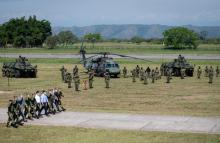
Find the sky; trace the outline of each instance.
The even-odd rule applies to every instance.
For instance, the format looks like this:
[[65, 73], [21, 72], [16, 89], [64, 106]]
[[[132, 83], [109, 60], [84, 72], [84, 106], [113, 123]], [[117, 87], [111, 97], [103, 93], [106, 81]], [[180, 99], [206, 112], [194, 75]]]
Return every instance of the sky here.
[[36, 15], [38, 19], [45, 19], [50, 21], [53, 26], [87, 26], [91, 25], [112, 24], [156, 24], [177, 26], [186, 25], [209, 26], [220, 26], [220, 0], [0, 0], [0, 22], [1, 24], [9, 20], [9, 19], [18, 17]]

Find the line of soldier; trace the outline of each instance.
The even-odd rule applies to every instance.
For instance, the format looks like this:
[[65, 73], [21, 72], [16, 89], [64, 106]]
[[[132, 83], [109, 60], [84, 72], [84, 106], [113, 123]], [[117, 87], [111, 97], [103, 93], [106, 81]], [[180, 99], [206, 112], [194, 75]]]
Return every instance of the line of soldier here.
[[54, 114], [58, 112], [65, 111], [65, 109], [62, 105], [61, 98], [64, 97], [63, 92], [59, 89], [55, 88], [47, 91], [43, 90], [41, 91], [36, 91], [36, 93], [31, 95], [31, 97], [28, 93], [24, 98], [23, 95], [18, 96], [17, 98], [15, 95], [13, 100], [9, 100], [7, 115], [8, 114], [7, 128], [11, 126], [16, 128], [20, 125], [23, 125], [23, 122], [27, 122], [27, 119], [33, 120], [34, 118], [38, 119], [42, 116], [43, 112], [46, 116], [49, 116], [49, 114]]
[[[211, 65], [210, 67], [206, 66], [205, 67], [204, 72], [204, 76], [209, 78], [209, 82], [210, 84], [213, 83], [214, 74], [217, 76], [215, 77], [219, 77], [220, 71], [219, 67], [217, 66], [215, 70], [215, 71], [214, 73], [214, 69]], [[199, 66], [198, 65], [197, 72], [197, 78], [200, 79], [201, 79], [202, 72], [202, 68]]]
[[[63, 82], [68, 84], [68, 88], [71, 88], [72, 86], [71, 84], [73, 80], [74, 82], [75, 91], [80, 91], [79, 89], [80, 81], [79, 70], [77, 66], [77, 64], [73, 69], [73, 70], [72, 74], [68, 72], [67, 71], [67, 70], [63, 65], [61, 69], [60, 68], [62, 80]], [[90, 70], [88, 73], [88, 78], [86, 78], [85, 79], [85, 83], [87, 79], [88, 79], [89, 84], [89, 88], [91, 89], [93, 88], [94, 76], [95, 75], [94, 70]], [[106, 71], [103, 76], [105, 77], [105, 82], [106, 88], [110, 88], [110, 84], [109, 86], [110, 81], [110, 77], [109, 70], [106, 70]]]
[[[171, 71], [167, 69], [168, 70], [164, 71], [163, 70], [163, 69], [158, 70], [160, 69], [157, 67], [154, 69], [150, 69], [150, 67], [147, 67], [145, 71], [142, 66], [140, 68], [138, 64], [134, 69], [129, 72], [131, 72], [132, 82], [136, 82], [136, 78], [138, 78], [141, 80], [139, 81], [144, 81], [144, 84], [148, 84], [148, 79], [151, 78], [153, 84], [154, 82], [155, 84], [155, 80], [157, 80], [161, 79], [161, 76], [163, 76], [165, 72], [166, 72], [167, 79], [167, 83], [170, 83], [171, 78], [172, 79], [171, 75], [172, 77]], [[123, 73], [123, 77], [125, 78], [129, 77], [128, 75], [128, 71], [126, 67], [124, 67], [122, 71]]]

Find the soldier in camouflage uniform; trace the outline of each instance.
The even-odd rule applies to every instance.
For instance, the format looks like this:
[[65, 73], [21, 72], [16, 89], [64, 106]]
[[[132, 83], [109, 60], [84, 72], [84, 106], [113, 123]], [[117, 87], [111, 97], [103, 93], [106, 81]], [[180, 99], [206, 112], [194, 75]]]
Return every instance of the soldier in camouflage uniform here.
[[136, 70], [134, 68], [131, 72], [132, 76], [132, 82], [136, 82]]
[[160, 79], [160, 73], [158, 67], [156, 67], [155, 72], [155, 78], [156, 80]]
[[67, 72], [68, 74], [67, 69], [64, 69], [64, 83], [68, 83], [67, 78]]
[[74, 77], [75, 91], [79, 91], [79, 90], [80, 79], [77, 73]]
[[14, 113], [15, 115], [15, 109], [13, 105], [13, 100], [9, 100], [8, 109], [8, 113], [7, 111], [8, 117], [7, 125], [5, 126], [9, 127], [12, 126], [16, 127], [14, 116], [15, 117]]
[[73, 69], [73, 77], [77, 75], [78, 75], [78, 68], [76, 64], [75, 67]]
[[107, 71], [104, 73], [105, 80], [106, 88], [110, 88], [109, 84], [110, 80], [110, 77], [109, 70], [105, 70]]
[[65, 69], [63, 65], [61, 69], [60, 68], [61, 73], [62, 81], [64, 81], [65, 75]]
[[92, 69], [89, 73], [89, 87], [90, 89], [93, 88], [94, 75], [94, 71]]
[[140, 81], [143, 81], [144, 79], [144, 72], [143, 67], [141, 67], [139, 72], [140, 76], [138, 77], [140, 77]]
[[205, 77], [208, 77], [209, 71], [208, 66], [206, 66], [204, 71], [205, 73]]
[[154, 68], [151, 72], [152, 83], [156, 82], [155, 81], [155, 73]]
[[200, 66], [199, 66], [197, 70], [197, 78], [200, 79], [202, 72], [202, 70]]
[[149, 75], [147, 76], [150, 77], [151, 70], [148, 66], [145, 72]]
[[66, 80], [68, 84], [68, 88], [69, 88], [73, 87], [71, 85], [72, 81], [72, 77], [70, 73], [67, 73], [66, 76]]
[[144, 83], [145, 85], [148, 84], [148, 76], [147, 72], [144, 72]]
[[172, 75], [171, 70], [167, 68], [166, 70], [167, 82], [165, 83], [170, 83], [170, 82]]
[[212, 84], [213, 82], [214, 71], [212, 67], [213, 66], [210, 66], [208, 74], [209, 79], [209, 83]]
[[61, 109], [60, 111], [65, 111], [66, 110], [63, 106], [61, 100], [62, 96], [63, 98], [64, 96], [61, 90], [60, 89], [56, 89], [55, 87], [54, 94], [57, 98], [56, 97], [57, 101], [58, 104], [60, 110]]
[[126, 67], [124, 67], [123, 70], [123, 77], [126, 78], [127, 78], [127, 73], [128, 71]]
[[25, 110], [26, 108], [25, 112], [26, 110], [25, 115], [25, 117], [26, 115], [28, 119], [32, 119], [33, 118], [31, 112], [31, 99], [29, 95], [28, 94], [25, 100], [26, 105], [25, 103]]
[[218, 77], [220, 72], [218, 65], [216, 68], [216, 77]]
[[181, 79], [184, 79], [185, 74], [185, 70], [182, 68], [180, 69], [180, 73], [181, 77], [180, 75]]
[[137, 65], [136, 68], [136, 77], [139, 77], [140, 69], [139, 65]]

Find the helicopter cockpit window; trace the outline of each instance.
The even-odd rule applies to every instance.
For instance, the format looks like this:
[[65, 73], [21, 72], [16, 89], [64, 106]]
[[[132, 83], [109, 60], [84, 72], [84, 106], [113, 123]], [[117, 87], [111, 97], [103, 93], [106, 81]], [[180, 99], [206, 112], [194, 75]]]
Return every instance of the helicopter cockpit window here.
[[106, 68], [109, 68], [113, 66], [110, 64], [106, 64]]

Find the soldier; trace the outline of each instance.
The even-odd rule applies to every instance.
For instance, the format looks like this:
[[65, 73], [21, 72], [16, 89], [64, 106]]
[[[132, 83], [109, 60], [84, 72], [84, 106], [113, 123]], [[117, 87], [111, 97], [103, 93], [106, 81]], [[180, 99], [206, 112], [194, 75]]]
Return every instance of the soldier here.
[[213, 82], [214, 71], [212, 67], [213, 66], [210, 66], [208, 74], [209, 79], [209, 83], [212, 84]]
[[54, 94], [56, 97], [57, 95], [57, 102], [60, 110], [60, 107], [62, 111], [63, 111], [67, 110], [62, 106], [61, 98], [64, 97], [64, 96], [61, 90], [60, 89], [56, 89], [55, 87]]
[[15, 111], [13, 110], [15, 110], [13, 104], [13, 100], [9, 100], [8, 109], [8, 113], [7, 111], [8, 117], [7, 125], [5, 126], [9, 127], [12, 126], [16, 127], [14, 116], [15, 117], [14, 113], [15, 115]]
[[136, 68], [136, 77], [139, 77], [140, 69], [139, 65], [137, 65]]
[[78, 75], [78, 68], [76, 64], [75, 67], [73, 69], [73, 77], [77, 75]]
[[145, 72], [148, 74], [148, 78], [150, 75], [151, 70], [148, 66]]
[[199, 66], [197, 70], [197, 78], [200, 79], [202, 72], [202, 70], [200, 66]]
[[89, 87], [90, 89], [93, 88], [94, 75], [94, 71], [92, 69], [89, 73]]
[[171, 75], [171, 70], [167, 68], [166, 70], [167, 82], [165, 83], [170, 83], [171, 78], [172, 74]]
[[62, 81], [64, 81], [65, 71], [65, 69], [63, 65], [61, 69], [60, 68], [61, 73]]
[[126, 78], [127, 78], [127, 68], [125, 66], [123, 69], [123, 77]]
[[79, 91], [79, 90], [80, 79], [77, 73], [74, 77], [75, 91]]
[[216, 68], [216, 77], [218, 77], [220, 72], [218, 65]]
[[151, 72], [152, 83], [156, 82], [155, 81], [155, 73], [154, 68]]
[[25, 100], [25, 104], [26, 102], [25, 106], [26, 110], [24, 111], [26, 111], [25, 116], [27, 116], [28, 119], [32, 119], [31, 108], [31, 99], [29, 95], [30, 94], [28, 94]]
[[209, 71], [208, 66], [206, 66], [204, 72], [205, 70], [205, 77], [208, 77]]
[[184, 79], [185, 73], [185, 71], [182, 67], [180, 70], [181, 79]]
[[164, 65], [163, 63], [160, 67], [160, 70], [161, 76], [164, 76]]
[[157, 81], [160, 77], [160, 76], [159, 73], [160, 75], [158, 67], [156, 67], [155, 72], [155, 78]]
[[148, 84], [148, 75], [145, 71], [144, 73], [144, 83], [145, 85]]
[[104, 74], [106, 86], [106, 88], [109, 88], [110, 77], [109, 70], [106, 70], [106, 72]]
[[70, 73], [67, 73], [66, 76], [66, 80], [68, 84], [68, 88], [69, 88], [73, 87], [71, 85], [72, 81], [72, 77]]
[[64, 69], [64, 83], [68, 83], [67, 78], [67, 72], [68, 74], [67, 69]]
[[32, 117], [37, 118], [38, 118], [36, 113], [37, 109], [36, 111], [37, 107], [37, 103], [35, 99], [35, 95], [33, 94], [32, 93], [31, 102], [31, 111]]
[[138, 77], [140, 77], [140, 81], [143, 81], [144, 79], [144, 72], [143, 67], [141, 67], [139, 72], [140, 76]]
[[21, 116], [22, 117], [22, 121], [26, 122], [27, 121], [25, 117], [25, 98], [24, 100], [23, 95], [19, 95], [21, 96], [17, 98], [16, 103], [17, 101], [17, 104], [18, 114], [19, 112], [18, 116], [20, 117]]
[[131, 72], [132, 76], [132, 82], [136, 82], [136, 70], [134, 68]]

